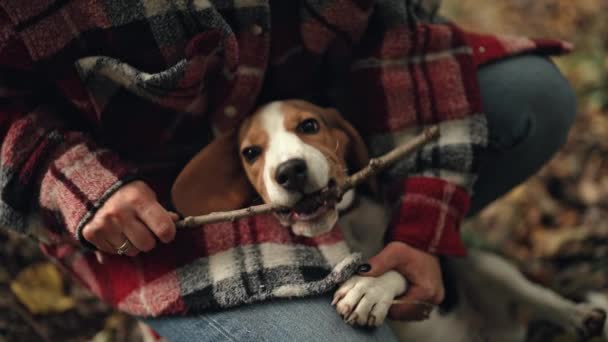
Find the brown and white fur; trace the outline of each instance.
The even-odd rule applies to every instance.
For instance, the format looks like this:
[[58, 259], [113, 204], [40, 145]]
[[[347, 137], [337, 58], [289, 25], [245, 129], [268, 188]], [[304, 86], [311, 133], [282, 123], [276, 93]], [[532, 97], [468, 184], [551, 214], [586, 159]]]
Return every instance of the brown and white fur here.
[[[368, 197], [359, 196], [353, 209], [342, 215], [341, 210], [350, 206], [354, 202], [354, 192], [348, 192], [339, 203], [327, 202], [312, 206], [297, 207], [300, 200], [333, 183], [340, 184], [347, 177], [349, 168], [357, 169], [367, 164], [368, 157], [364, 142], [354, 128], [334, 110], [321, 108], [304, 101], [291, 100], [274, 102], [262, 107], [242, 124], [238, 131], [220, 137], [207, 147], [182, 171], [173, 188], [175, 205], [183, 215], [194, 215], [243, 207], [256, 192], [265, 202], [296, 208], [276, 214], [282, 224], [291, 228], [295, 234], [311, 237], [326, 233], [334, 227], [338, 220], [349, 246], [369, 258], [381, 250], [390, 212], [381, 204]], [[529, 315], [554, 322], [587, 335], [600, 332], [603, 322], [602, 312], [587, 304], [576, 304], [547, 289], [531, 283], [522, 276], [515, 267], [496, 255], [473, 250], [467, 258], [448, 261], [448, 268], [458, 286], [459, 304], [448, 314], [441, 314], [435, 309], [428, 321], [417, 323], [392, 322], [393, 328], [403, 340], [424, 341], [522, 341], [526, 332], [508, 313], [513, 304], [526, 308]], [[384, 322], [392, 300], [407, 290], [407, 280], [394, 270], [375, 278], [354, 276], [337, 290], [334, 299], [338, 313], [350, 324], [365, 326], [379, 326]], [[200, 160], [217, 160], [214, 173], [226, 176], [202, 183], [200, 175], [209, 165], [201, 165]], [[211, 197], [203, 203], [191, 200], [202, 192]], [[369, 189], [376, 190], [372, 182]]]

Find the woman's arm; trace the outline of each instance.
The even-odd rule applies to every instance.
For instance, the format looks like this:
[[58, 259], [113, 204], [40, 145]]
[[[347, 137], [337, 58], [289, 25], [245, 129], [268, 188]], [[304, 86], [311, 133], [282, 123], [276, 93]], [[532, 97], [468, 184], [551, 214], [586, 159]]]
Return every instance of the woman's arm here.
[[[124, 242], [124, 237], [116, 236], [125, 230], [127, 236], [137, 235], [132, 242], [145, 249], [153, 245], [154, 240], [149, 230], [163, 237], [163, 242], [172, 239], [172, 221], [168, 213], [156, 202], [154, 194], [144, 185], [135, 183], [124, 186], [136, 178], [136, 169], [123, 160], [118, 154], [97, 144], [88, 132], [75, 122], [71, 113], [56, 104], [58, 100], [53, 97], [54, 91], [37, 68], [20, 36], [5, 13], [0, 13], [0, 139], [1, 143], [0, 164], [0, 224], [21, 233], [35, 235], [44, 240], [68, 235], [90, 247], [89, 241], [106, 252], [114, 252], [117, 246], [111, 249], [100, 241], [119, 239]], [[128, 215], [124, 205], [104, 210], [126, 221], [117, 233], [115, 225], [102, 222], [95, 213], [108, 201], [125, 192], [134, 200], [142, 204], [141, 215]], [[160, 216], [161, 228], [149, 222], [150, 215]], [[83, 228], [94, 218], [94, 222], [89, 225], [87, 236], [83, 236]], [[140, 234], [131, 234], [135, 228]]]

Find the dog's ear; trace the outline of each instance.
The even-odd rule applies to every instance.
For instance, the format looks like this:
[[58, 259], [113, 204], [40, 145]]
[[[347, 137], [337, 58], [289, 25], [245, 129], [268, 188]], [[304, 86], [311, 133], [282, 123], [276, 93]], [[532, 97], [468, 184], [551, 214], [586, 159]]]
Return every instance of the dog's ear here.
[[[345, 146], [346, 150], [344, 152], [347, 163], [351, 172], [356, 172], [368, 165], [370, 159], [367, 147], [363, 139], [356, 129], [336, 110], [332, 108], [327, 108], [324, 113], [324, 117], [332, 130], [333, 134], [342, 146]], [[370, 189], [373, 193], [377, 193], [377, 184], [373, 176], [367, 183]]]
[[172, 201], [175, 208], [181, 215], [188, 216], [202, 215], [214, 212], [231, 210], [242, 208], [252, 197], [254, 192], [242, 167], [237, 146], [236, 132], [231, 132], [218, 137], [206, 146], [185, 166], [176, 179], [171, 190]]

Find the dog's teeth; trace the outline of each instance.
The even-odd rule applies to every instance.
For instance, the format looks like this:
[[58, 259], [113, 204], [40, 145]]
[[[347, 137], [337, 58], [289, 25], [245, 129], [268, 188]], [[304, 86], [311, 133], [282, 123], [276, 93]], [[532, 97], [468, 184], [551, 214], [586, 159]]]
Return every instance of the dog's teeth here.
[[351, 325], [352, 325], [356, 322], [358, 318], [358, 314], [354, 312], [349, 316], [348, 320], [347, 318], [347, 323]]

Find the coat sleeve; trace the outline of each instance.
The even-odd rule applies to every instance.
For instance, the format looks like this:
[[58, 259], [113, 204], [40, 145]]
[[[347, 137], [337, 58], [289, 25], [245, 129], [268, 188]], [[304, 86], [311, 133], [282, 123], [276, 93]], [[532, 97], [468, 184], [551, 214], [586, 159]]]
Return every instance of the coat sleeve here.
[[378, 156], [411, 139], [428, 126], [439, 125], [440, 138], [421, 149], [418, 153], [399, 161], [381, 176], [381, 183], [394, 212], [387, 236], [387, 241], [401, 241], [426, 251], [443, 255], [460, 256], [467, 254], [459, 233], [460, 224], [469, 207], [480, 156], [487, 144], [487, 125], [481, 107], [477, 78], [477, 70], [472, 51], [467, 43], [463, 32], [453, 25], [434, 25], [421, 23], [413, 27], [405, 24], [384, 28], [385, 34], [368, 37], [364, 56], [353, 63], [351, 70], [357, 100], [365, 111], [355, 121], [364, 132], [372, 155]]
[[452, 24], [429, 24], [422, 22], [412, 25], [398, 20], [406, 15], [395, 16], [394, 11], [377, 11], [368, 28], [368, 33], [362, 40], [361, 57], [355, 60], [351, 68], [352, 83], [356, 93], [355, 100], [363, 111], [355, 121], [366, 134], [372, 155], [380, 155], [409, 140], [429, 125], [439, 125], [440, 138], [424, 147], [417, 153], [396, 163], [382, 178], [382, 183], [394, 212], [387, 236], [388, 241], [401, 241], [433, 253], [455, 256], [465, 255], [466, 251], [460, 237], [459, 227], [470, 206], [472, 191], [483, 155], [488, 145], [488, 132], [486, 119], [483, 113], [477, 76], [478, 66], [506, 57], [530, 52], [548, 55], [567, 53], [572, 49], [571, 44], [559, 40], [532, 39], [508, 35], [496, 36], [466, 32]]
[[80, 233], [81, 229], [110, 195], [123, 184], [135, 177], [135, 169], [120, 159], [117, 154], [96, 144], [91, 138], [86, 129], [78, 128], [73, 119], [74, 113], [69, 113], [65, 106], [58, 105], [52, 95], [54, 92], [42, 75], [38, 73], [27, 49], [4, 14], [0, 15], [0, 224], [9, 229], [26, 234], [35, 235], [43, 241], [49, 238], [74, 238], [86, 244]]

